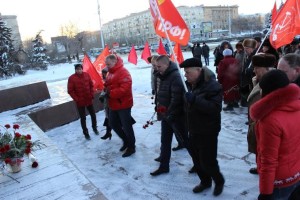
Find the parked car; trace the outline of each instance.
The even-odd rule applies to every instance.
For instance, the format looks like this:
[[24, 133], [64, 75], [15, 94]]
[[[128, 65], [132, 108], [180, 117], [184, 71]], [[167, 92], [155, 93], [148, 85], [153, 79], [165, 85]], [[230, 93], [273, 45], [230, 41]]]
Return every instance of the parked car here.
[[121, 47], [118, 49], [116, 49], [116, 53], [123, 54], [129, 53], [131, 49], [132, 48], [125, 46], [127, 47]]

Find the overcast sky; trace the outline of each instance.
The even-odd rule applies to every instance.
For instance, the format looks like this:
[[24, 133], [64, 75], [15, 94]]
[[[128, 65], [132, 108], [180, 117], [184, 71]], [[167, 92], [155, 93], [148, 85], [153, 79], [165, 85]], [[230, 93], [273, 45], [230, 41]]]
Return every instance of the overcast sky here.
[[[76, 23], [81, 31], [86, 30], [99, 30], [100, 26], [99, 20], [97, 0], [74, 1], [72, 0], [53, 0], [49, 1], [45, 0], [42, 1], [38, 0], [0, 0], [0, 13], [3, 15], [16, 15], [18, 21], [22, 39], [23, 40], [29, 37], [34, 37], [37, 32], [44, 29], [43, 38], [48, 41], [49, 41], [51, 37], [59, 35], [59, 27], [62, 25], [68, 24], [69, 22]], [[187, 6], [203, 5], [208, 6], [227, 5], [238, 5], [240, 14], [268, 13], [272, 10], [275, 0], [228, 0], [221, 2], [218, 0], [172, 0], [173, 4], [176, 6], [186, 5]], [[130, 14], [130, 13], [143, 11], [149, 8], [149, 0], [98, 0], [100, 5], [101, 21], [103, 24], [116, 18], [120, 18]], [[282, 0], [276, 0], [278, 6]]]

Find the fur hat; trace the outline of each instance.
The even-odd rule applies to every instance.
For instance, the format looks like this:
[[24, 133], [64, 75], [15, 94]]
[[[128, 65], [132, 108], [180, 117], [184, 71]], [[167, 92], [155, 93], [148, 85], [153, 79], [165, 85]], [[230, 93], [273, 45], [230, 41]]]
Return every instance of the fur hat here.
[[196, 58], [191, 58], [187, 59], [180, 64], [180, 67], [183, 68], [196, 67], [200, 67], [200, 68], [202, 67], [202, 63], [200, 59]]
[[256, 44], [257, 44], [256, 40], [249, 38], [247, 40], [246, 38], [243, 42], [243, 46], [246, 47], [255, 49], [256, 48]]
[[78, 68], [84, 69], [83, 68], [82, 64], [74, 64], [75, 70]]
[[225, 49], [223, 52], [223, 56], [232, 56], [232, 50], [230, 49]]
[[289, 80], [285, 72], [284, 72], [280, 70], [272, 70], [263, 75], [259, 83], [260, 88], [261, 86], [262, 92], [262, 97], [263, 97], [272, 92], [276, 90], [287, 86], [288, 84], [289, 86]]
[[257, 54], [252, 57], [252, 63], [253, 67], [275, 67], [276, 59], [276, 57], [274, 55], [266, 53], [259, 53], [261, 54]]

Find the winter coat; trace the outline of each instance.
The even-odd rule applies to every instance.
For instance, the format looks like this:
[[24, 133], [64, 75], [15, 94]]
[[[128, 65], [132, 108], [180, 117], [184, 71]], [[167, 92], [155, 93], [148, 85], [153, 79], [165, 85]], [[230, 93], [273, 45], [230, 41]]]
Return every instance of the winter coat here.
[[203, 57], [206, 57], [204, 58], [209, 57], [209, 53], [210, 49], [207, 45], [203, 45], [202, 47], [202, 51]]
[[161, 80], [160, 83], [157, 95], [157, 103], [158, 103], [157, 107], [164, 106], [167, 110], [164, 116], [172, 119], [176, 118], [179, 116], [183, 116], [184, 112], [183, 107], [183, 96], [184, 88], [183, 83], [181, 80], [180, 73], [175, 63], [171, 61], [169, 66], [163, 74], [158, 74], [159, 79]]
[[[248, 152], [250, 152], [256, 154], [257, 152], [257, 144], [256, 140], [255, 127], [256, 123], [249, 117], [248, 122], [249, 122], [248, 129], [247, 139], [248, 145]], [[254, 103], [261, 99], [260, 88], [258, 83], [257, 83], [252, 90], [249, 95], [247, 100], [248, 104], [248, 108], [250, 109]]]
[[81, 107], [84, 106], [92, 105], [92, 101], [94, 97], [93, 84], [89, 74], [85, 72], [82, 72], [82, 74], [77, 74], [75, 73], [69, 77], [68, 82], [67, 89], [68, 87], [68, 93], [76, 103], [77, 105]]
[[259, 185], [261, 194], [272, 194], [274, 187], [277, 188], [286, 187], [294, 184], [300, 180], [300, 161], [299, 157], [300, 153], [300, 136], [299, 132], [300, 128], [300, 123], [298, 123], [300, 116], [300, 88], [294, 84], [289, 84], [288, 86], [274, 91], [264, 97], [253, 105], [250, 110], [250, 115], [253, 120], [256, 121], [257, 151], [257, 163], [259, 175]]
[[202, 52], [202, 48], [200, 46], [196, 46], [194, 49], [193, 54], [194, 52], [193, 57], [200, 58], [201, 59]]
[[256, 51], [255, 49], [249, 56], [245, 55], [244, 57], [244, 61], [242, 66], [241, 73], [240, 86], [242, 91], [246, 90], [245, 91], [245, 95], [248, 96], [249, 94], [249, 90], [251, 91], [253, 88], [252, 79], [255, 75], [253, 71], [253, 67], [251, 63], [252, 61], [252, 57], [255, 55]]
[[203, 67], [201, 74], [198, 81], [194, 86], [187, 82], [186, 83], [189, 91], [195, 95], [195, 101], [191, 104], [187, 104], [186, 108], [188, 129], [189, 133], [191, 137], [196, 136], [214, 135], [217, 136], [221, 128], [221, 121], [222, 99], [222, 87], [215, 79], [214, 73], [206, 67]]
[[123, 64], [123, 61], [119, 56], [117, 62], [115, 66], [109, 69], [105, 84], [106, 89], [109, 95], [108, 102], [109, 109], [113, 110], [117, 110], [131, 108], [133, 105], [132, 84], [132, 79], [130, 74]]
[[239, 89], [240, 75], [240, 70], [238, 62], [239, 61], [231, 56], [225, 56], [223, 60], [221, 60], [218, 66], [218, 81], [222, 86], [223, 90], [224, 102], [226, 103], [230, 103], [234, 101], [239, 99], [240, 97], [238, 87]]
[[296, 84], [300, 87], [300, 76], [294, 81], [292, 82]]
[[214, 66], [216, 66], [217, 67], [220, 61], [224, 58], [223, 54], [224, 48], [225, 50], [225, 45], [228, 45], [228, 48], [234, 52], [232, 47], [230, 43], [228, 42], [230, 41], [224, 41], [217, 47], [216, 48], [214, 52], [215, 58]]

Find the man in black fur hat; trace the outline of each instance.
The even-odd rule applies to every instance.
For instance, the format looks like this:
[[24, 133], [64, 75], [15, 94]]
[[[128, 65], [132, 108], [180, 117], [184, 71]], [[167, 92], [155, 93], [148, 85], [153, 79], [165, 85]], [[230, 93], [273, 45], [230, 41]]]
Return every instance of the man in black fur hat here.
[[186, 111], [189, 135], [189, 145], [194, 165], [201, 182], [193, 190], [194, 193], [200, 193], [212, 186], [212, 179], [215, 183], [215, 187], [213, 193], [214, 196], [218, 196], [222, 193], [225, 181], [223, 176], [220, 171], [217, 159], [217, 151], [218, 135], [221, 128], [222, 93], [221, 85], [216, 81], [214, 73], [206, 67], [202, 67], [202, 64], [200, 60], [195, 58], [191, 58], [184, 61], [180, 66], [184, 68], [187, 85], [189, 92], [185, 93]]

